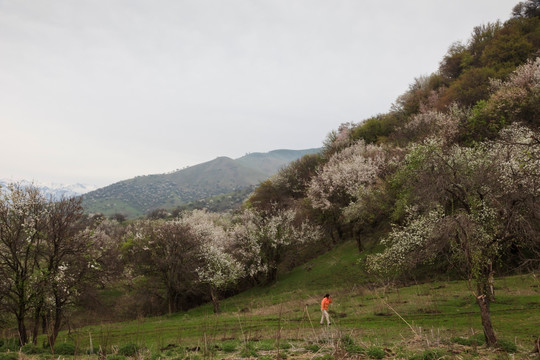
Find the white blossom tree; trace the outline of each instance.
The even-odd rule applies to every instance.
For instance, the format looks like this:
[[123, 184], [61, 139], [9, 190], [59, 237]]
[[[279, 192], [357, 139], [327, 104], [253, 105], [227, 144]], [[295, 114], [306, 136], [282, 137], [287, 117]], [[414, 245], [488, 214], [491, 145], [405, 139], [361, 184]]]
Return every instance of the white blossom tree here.
[[290, 209], [284, 210], [279, 209], [272, 211], [255, 211], [249, 208], [241, 214], [234, 230], [235, 244], [236, 250], [245, 265], [247, 274], [254, 278], [261, 274], [266, 276], [267, 281], [271, 282], [277, 280], [277, 270], [285, 251], [289, 250], [293, 247], [308, 242], [317, 241], [321, 236], [321, 232], [318, 227], [306, 221], [297, 220], [296, 211]]
[[368, 264], [372, 271], [383, 273], [401, 272], [432, 260], [441, 253], [449, 253], [453, 264], [464, 273], [481, 311], [482, 323], [487, 344], [491, 346], [497, 343], [491, 320], [489, 305], [493, 298], [494, 263], [512, 246], [538, 250], [537, 234], [540, 230], [538, 222], [540, 191], [540, 144], [537, 132], [515, 125], [502, 132], [500, 140], [488, 143], [483, 143], [471, 148], [458, 146], [444, 147], [441, 141], [434, 139], [412, 146], [404, 162], [400, 175], [403, 179], [403, 187], [408, 193], [409, 208], [405, 224], [396, 227], [383, 242], [387, 247], [383, 253], [369, 257]]
[[19, 184], [11, 184], [5, 189], [0, 189], [0, 304], [3, 310], [14, 315], [17, 322], [20, 345], [28, 343], [28, 335], [25, 321], [29, 311], [38, 294], [35, 290], [39, 288], [42, 280], [39, 271], [39, 250], [43, 242], [41, 232], [44, 227], [43, 214], [45, 209], [46, 199], [41, 195], [36, 187], [25, 187]]
[[[334, 154], [316, 175], [311, 179], [307, 193], [313, 207], [322, 211], [325, 222], [329, 227], [328, 231], [333, 238], [333, 230], [337, 230], [337, 235], [340, 239], [344, 237], [343, 225], [354, 216], [344, 217], [344, 210], [354, 204], [358, 208], [358, 203], [380, 179], [388, 163], [388, 153], [380, 146], [366, 143], [362, 140]], [[360, 237], [357, 237], [358, 245], [361, 249]]]
[[[135, 222], [129, 227], [124, 245], [127, 258], [135, 277], [144, 277], [151, 280], [150, 282], [160, 286], [155, 291], [155, 296], [159, 296], [163, 288], [165, 293], [164, 297], [170, 314], [178, 311], [183, 298], [196, 281], [196, 277], [193, 270], [197, 265], [196, 261], [198, 248], [198, 243], [191, 234], [188, 225], [180, 219], [173, 220], [143, 220]], [[151, 292], [152, 288], [147, 288], [146, 292]]]
[[25, 322], [33, 312], [34, 325], [32, 330], [33, 342], [37, 341], [40, 320], [43, 319], [47, 326], [49, 345], [54, 345], [56, 337], [65, 318], [67, 308], [77, 297], [79, 288], [85, 284], [94, 259], [90, 254], [94, 251], [92, 239], [77, 225], [82, 215], [81, 198], [46, 199], [36, 187], [11, 184], [5, 190], [0, 192], [0, 287], [1, 295], [0, 305], [15, 316], [18, 326], [20, 344], [26, 344], [29, 339]]
[[220, 291], [224, 290], [237, 284], [239, 280], [245, 275], [244, 271], [243, 264], [238, 261], [231, 253], [227, 252], [227, 248], [222, 244], [210, 243], [204, 243], [201, 247], [199, 254], [202, 264], [196, 270], [200, 282], [208, 285], [214, 309], [214, 313], [220, 313]]
[[220, 292], [235, 285], [244, 275], [244, 271], [243, 264], [233, 256], [233, 237], [226, 227], [227, 223], [226, 216], [210, 213], [204, 210], [195, 210], [190, 213], [183, 216], [181, 220], [189, 228], [192, 235], [196, 240], [198, 244], [198, 265], [195, 270], [197, 274], [199, 282], [208, 286], [215, 313], [220, 313]]

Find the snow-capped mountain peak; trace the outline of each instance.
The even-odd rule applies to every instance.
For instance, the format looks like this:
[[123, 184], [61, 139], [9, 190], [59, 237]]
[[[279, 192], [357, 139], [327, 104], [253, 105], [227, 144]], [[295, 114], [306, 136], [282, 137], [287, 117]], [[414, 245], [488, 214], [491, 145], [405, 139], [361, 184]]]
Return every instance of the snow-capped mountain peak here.
[[99, 186], [83, 184], [79, 183], [66, 185], [59, 183], [43, 183], [35, 181], [22, 180], [4, 179], [0, 179], [0, 186], [5, 187], [10, 183], [19, 183], [24, 186], [28, 186], [32, 185], [36, 187], [46, 196], [51, 196], [55, 199], [60, 199], [62, 196], [67, 197], [79, 196], [91, 191], [96, 190]]

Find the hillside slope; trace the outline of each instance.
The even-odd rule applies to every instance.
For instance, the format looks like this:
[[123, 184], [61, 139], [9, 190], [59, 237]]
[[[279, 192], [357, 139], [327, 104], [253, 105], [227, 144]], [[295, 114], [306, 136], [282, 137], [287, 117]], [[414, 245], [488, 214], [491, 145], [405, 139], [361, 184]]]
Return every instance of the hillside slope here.
[[226, 157], [219, 157], [213, 160], [171, 173], [141, 176], [119, 182], [86, 194], [83, 203], [86, 212], [91, 213], [99, 212], [109, 215], [120, 213], [129, 218], [139, 217], [157, 208], [172, 209], [188, 203], [218, 195], [238, 191], [257, 184], [275, 173], [282, 167], [306, 154], [315, 153], [319, 149], [307, 150], [278, 150], [267, 153], [253, 153], [236, 160]]
[[[201, 343], [214, 347], [222, 358], [246, 358], [239, 354], [243, 344], [248, 343], [253, 357], [274, 354], [280, 341], [293, 359], [297, 351], [306, 358], [340, 350], [332, 345], [343, 346], [341, 358], [355, 358], [355, 352], [384, 343], [389, 353], [401, 351], [422, 353], [426, 348], [440, 351], [439, 358], [457, 358], [455, 354], [481, 353], [483, 359], [495, 359], [495, 353], [482, 346], [482, 329], [474, 298], [468, 289], [465, 281], [436, 281], [402, 287], [377, 286], [374, 278], [367, 276], [358, 260], [364, 256], [358, 253], [354, 242], [350, 241], [339, 245], [328, 252], [280, 276], [276, 283], [256, 287], [221, 301], [222, 314], [212, 315], [212, 304], [200, 306], [189, 311], [160, 317], [142, 318], [129, 322], [83, 327], [80, 331], [84, 335], [107, 333], [106, 337], [95, 336], [94, 346], [120, 346], [135, 342], [133, 334], [137, 334], [137, 343], [156, 353], [162, 352], [163, 344], [169, 344], [161, 358], [171, 359], [189, 349], [199, 355]], [[540, 307], [540, 294], [535, 273], [496, 279], [498, 301], [493, 304], [493, 320], [501, 336], [516, 344], [519, 353], [530, 351], [535, 323], [534, 315]], [[329, 310], [333, 325], [328, 328], [319, 326], [321, 297], [326, 293], [331, 293], [334, 300]], [[365, 348], [346, 347], [338, 343], [345, 337]], [[60, 341], [70, 341], [68, 331], [61, 333]], [[88, 346], [88, 336], [81, 336], [81, 347]], [[411, 355], [392, 358], [413, 358]], [[471, 340], [478, 341], [477, 345], [471, 345]]]

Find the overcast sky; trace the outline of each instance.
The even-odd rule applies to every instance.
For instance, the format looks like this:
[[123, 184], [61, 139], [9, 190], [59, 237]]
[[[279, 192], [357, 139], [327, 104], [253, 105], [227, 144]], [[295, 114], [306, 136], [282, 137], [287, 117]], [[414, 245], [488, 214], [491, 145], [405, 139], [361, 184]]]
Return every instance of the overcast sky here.
[[40, 182], [83, 183], [103, 186], [139, 175], [162, 173], [211, 160], [219, 156], [238, 158], [250, 152], [265, 152], [278, 149], [303, 149], [320, 147], [327, 134], [344, 122], [359, 122], [379, 113], [384, 113], [417, 77], [436, 71], [440, 61], [453, 41], [467, 41], [475, 26], [509, 18], [517, 0], [131, 0], [0, 0], [0, 178], [26, 179]]

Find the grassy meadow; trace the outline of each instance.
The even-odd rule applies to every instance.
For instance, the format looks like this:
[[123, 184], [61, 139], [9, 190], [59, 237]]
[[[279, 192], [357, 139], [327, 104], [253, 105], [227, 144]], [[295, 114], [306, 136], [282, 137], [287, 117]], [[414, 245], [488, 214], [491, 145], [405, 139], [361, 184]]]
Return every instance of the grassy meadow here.
[[[270, 359], [343, 359], [347, 358], [454, 359], [491, 359], [538, 358], [538, 354], [532, 354], [535, 339], [540, 335], [540, 281], [535, 274], [518, 275], [496, 279], [496, 299], [491, 308], [493, 322], [502, 348], [497, 350], [485, 348], [478, 308], [465, 282], [440, 280], [401, 287], [375, 285], [358, 264], [359, 257], [354, 242], [349, 242], [279, 277], [277, 282], [270, 286], [255, 288], [222, 301], [222, 314], [213, 315], [211, 303], [183, 313], [119, 323], [94, 325], [62, 332], [58, 340], [54, 356], [38, 347], [27, 346], [23, 353], [4, 344], [0, 360], [20, 358], [62, 359], [66, 358], [123, 360], [128, 358], [147, 359], [226, 359], [247, 358]], [[332, 294], [333, 302], [330, 308], [332, 326], [320, 325], [320, 301], [326, 291]]]

